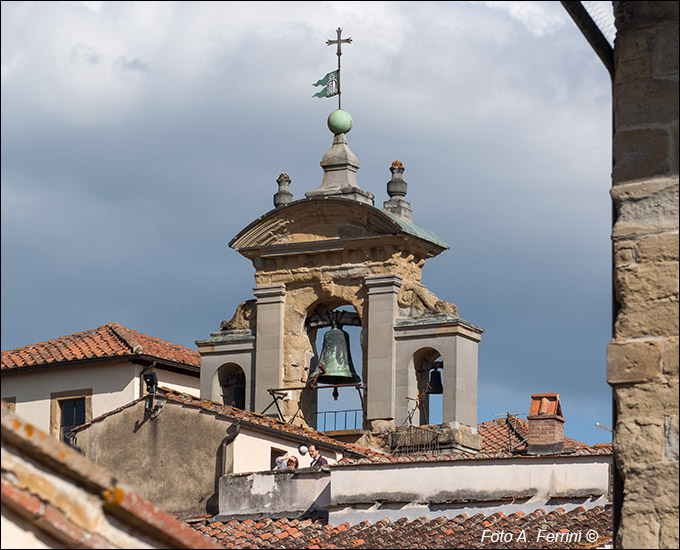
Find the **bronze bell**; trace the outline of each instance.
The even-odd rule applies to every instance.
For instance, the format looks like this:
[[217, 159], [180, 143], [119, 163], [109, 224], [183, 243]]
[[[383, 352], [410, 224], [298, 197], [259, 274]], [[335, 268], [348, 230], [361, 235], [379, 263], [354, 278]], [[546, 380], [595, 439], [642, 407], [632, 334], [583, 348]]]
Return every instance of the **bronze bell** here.
[[323, 347], [316, 368], [309, 375], [310, 380], [318, 375], [317, 382], [327, 384], [355, 384], [360, 382], [360, 378], [357, 374], [354, 368], [350, 352], [349, 339], [349, 334], [345, 331], [337, 327], [334, 320], [331, 329], [327, 331], [324, 337]]
[[430, 388], [429, 393], [432, 394], [443, 394], [443, 386], [441, 376], [441, 374], [436, 367], [435, 369], [431, 370], [429, 384]]

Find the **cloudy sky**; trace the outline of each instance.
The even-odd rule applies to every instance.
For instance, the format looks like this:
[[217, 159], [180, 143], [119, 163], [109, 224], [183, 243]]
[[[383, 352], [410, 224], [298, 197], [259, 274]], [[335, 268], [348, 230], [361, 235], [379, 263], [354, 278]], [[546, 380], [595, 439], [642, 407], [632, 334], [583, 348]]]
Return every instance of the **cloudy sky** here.
[[608, 73], [559, 2], [2, 2], [2, 278], [2, 350], [8, 350], [114, 322], [192, 348], [232, 315], [237, 303], [253, 297], [252, 264], [227, 246], [232, 236], [271, 208], [279, 172], [289, 173], [295, 198], [319, 186], [323, 173], [318, 163], [333, 141], [325, 121], [336, 100], [312, 98], [312, 83], [336, 67], [335, 48], [324, 45], [340, 26], [354, 41], [343, 49], [343, 106], [355, 119], [347, 141], [361, 163], [357, 181], [383, 205], [391, 161], [402, 160], [415, 223], [432, 230], [452, 247], [425, 265], [423, 281], [439, 298], [456, 303], [463, 318], [486, 329], [479, 350], [479, 421], [509, 412], [527, 413], [532, 392], [560, 392], [568, 436], [592, 443], [611, 439], [595, 422], [611, 425], [611, 393], [605, 381], [606, 346], [611, 333], [610, 248], [611, 99]]

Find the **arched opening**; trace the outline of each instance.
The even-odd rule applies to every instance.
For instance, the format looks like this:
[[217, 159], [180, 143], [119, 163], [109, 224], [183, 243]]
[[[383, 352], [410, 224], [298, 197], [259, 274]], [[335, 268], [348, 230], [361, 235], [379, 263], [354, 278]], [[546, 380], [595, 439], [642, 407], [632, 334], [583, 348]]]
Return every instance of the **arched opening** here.
[[443, 374], [444, 364], [440, 353], [435, 348], [424, 348], [414, 354], [413, 362], [418, 391], [417, 401], [413, 402], [414, 416], [418, 418], [418, 425], [440, 425], [443, 420]]
[[233, 363], [224, 365], [218, 370], [218, 378], [223, 404], [245, 410], [246, 406], [246, 380], [244, 372], [239, 365]]
[[[356, 379], [334, 380], [333, 384], [361, 384], [363, 380], [363, 368], [362, 331], [360, 320], [356, 311], [352, 306], [346, 305], [330, 309], [317, 306], [314, 313], [307, 318], [308, 331], [314, 354], [310, 364], [309, 372], [310, 378], [320, 374], [316, 391], [316, 406], [313, 425], [320, 431], [332, 431], [359, 430], [363, 429], [364, 409], [361, 397], [356, 387], [349, 386], [336, 388], [327, 387], [332, 384], [323, 380], [323, 369], [318, 366], [324, 355], [329, 353], [325, 346], [342, 345], [342, 339], [328, 337], [333, 325], [333, 320], [337, 320], [335, 328], [345, 333], [346, 349], [336, 355], [347, 359], [346, 363], [340, 359], [340, 372], [356, 375]], [[332, 354], [336, 356], [334, 349]]]

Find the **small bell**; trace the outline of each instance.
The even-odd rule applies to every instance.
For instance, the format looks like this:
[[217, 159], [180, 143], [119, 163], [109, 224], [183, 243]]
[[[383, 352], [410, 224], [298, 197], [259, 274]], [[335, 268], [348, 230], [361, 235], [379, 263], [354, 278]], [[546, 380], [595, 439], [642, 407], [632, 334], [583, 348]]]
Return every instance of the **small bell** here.
[[443, 387], [442, 383], [441, 374], [437, 368], [430, 371], [430, 379], [429, 384], [430, 388], [429, 393], [432, 394], [443, 394]]

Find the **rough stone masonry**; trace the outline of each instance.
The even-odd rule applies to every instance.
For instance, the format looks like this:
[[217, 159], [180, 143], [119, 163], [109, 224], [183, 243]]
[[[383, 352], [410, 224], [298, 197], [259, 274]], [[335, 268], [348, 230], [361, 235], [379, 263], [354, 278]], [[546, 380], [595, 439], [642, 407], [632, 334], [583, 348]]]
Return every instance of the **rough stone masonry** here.
[[622, 483], [622, 492], [616, 502], [621, 514], [615, 544], [621, 548], [678, 548], [678, 155], [678, 2], [625, 2], [614, 2], [617, 36], [614, 50], [615, 72], [613, 87], [614, 128], [613, 147], [613, 183], [611, 192], [614, 208], [613, 240], [615, 309], [613, 335], [607, 351], [607, 380], [613, 389], [615, 408], [614, 450], [616, 467]]

